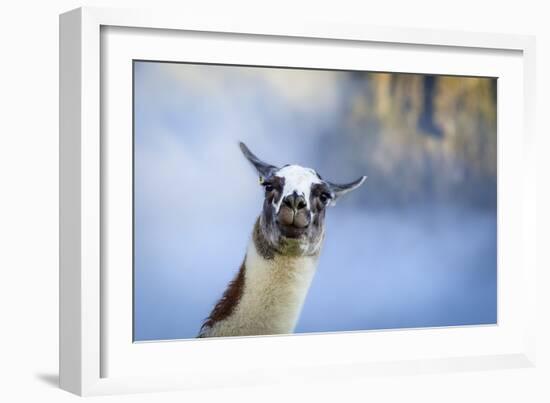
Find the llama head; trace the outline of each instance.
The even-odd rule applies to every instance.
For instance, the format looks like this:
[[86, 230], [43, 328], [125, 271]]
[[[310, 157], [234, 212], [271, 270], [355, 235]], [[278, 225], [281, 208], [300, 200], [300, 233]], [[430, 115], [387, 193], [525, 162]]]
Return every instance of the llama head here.
[[315, 170], [297, 165], [286, 165], [280, 168], [262, 161], [252, 153], [244, 143], [240, 143], [241, 152], [256, 169], [259, 175], [260, 185], [264, 188], [265, 196], [259, 223], [264, 248], [268, 248], [284, 255], [297, 256], [314, 255], [319, 252], [324, 235], [325, 225], [325, 213], [327, 208], [334, 205], [341, 196], [358, 188], [365, 181], [366, 175], [350, 183], [338, 185], [324, 180]]

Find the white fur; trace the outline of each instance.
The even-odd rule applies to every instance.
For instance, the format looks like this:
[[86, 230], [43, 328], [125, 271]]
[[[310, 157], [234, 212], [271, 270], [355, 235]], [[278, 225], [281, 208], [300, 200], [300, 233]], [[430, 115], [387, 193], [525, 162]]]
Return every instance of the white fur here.
[[272, 259], [268, 260], [259, 255], [252, 240], [249, 245], [245, 262], [245, 278], [243, 294], [237, 305], [230, 316], [216, 323], [206, 331], [206, 336], [234, 336], [280, 334], [286, 334], [293, 333], [307, 293], [317, 266], [317, 256], [291, 257], [277, 255]]
[[282, 202], [287, 196], [295, 192], [299, 195], [302, 195], [305, 199], [308, 209], [310, 208], [310, 193], [312, 184], [317, 183], [321, 183], [321, 181], [314, 170], [297, 165], [288, 165], [277, 171], [275, 175], [284, 178], [285, 182], [282, 195], [275, 206], [277, 214], [278, 213]]

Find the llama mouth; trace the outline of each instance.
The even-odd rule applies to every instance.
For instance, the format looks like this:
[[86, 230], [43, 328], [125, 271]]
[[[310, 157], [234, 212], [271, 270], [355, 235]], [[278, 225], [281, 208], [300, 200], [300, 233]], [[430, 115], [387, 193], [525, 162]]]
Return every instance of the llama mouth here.
[[279, 228], [283, 237], [288, 238], [294, 239], [302, 237], [307, 233], [307, 227], [299, 227], [292, 225], [287, 225], [279, 223]]

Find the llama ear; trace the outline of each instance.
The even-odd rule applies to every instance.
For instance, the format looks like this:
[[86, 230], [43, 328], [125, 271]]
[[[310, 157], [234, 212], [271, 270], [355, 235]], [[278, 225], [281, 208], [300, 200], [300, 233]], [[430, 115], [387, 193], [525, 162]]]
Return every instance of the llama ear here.
[[264, 179], [270, 177], [274, 172], [278, 170], [278, 168], [272, 165], [262, 161], [250, 151], [248, 147], [242, 142], [239, 142], [240, 149], [249, 162], [254, 166], [260, 175], [260, 183]]
[[356, 189], [363, 184], [367, 177], [368, 176], [363, 176], [358, 179], [350, 183], [346, 184], [336, 184], [326, 181], [325, 181], [329, 187], [332, 193], [332, 200], [331, 205], [335, 205], [337, 200], [342, 196]]

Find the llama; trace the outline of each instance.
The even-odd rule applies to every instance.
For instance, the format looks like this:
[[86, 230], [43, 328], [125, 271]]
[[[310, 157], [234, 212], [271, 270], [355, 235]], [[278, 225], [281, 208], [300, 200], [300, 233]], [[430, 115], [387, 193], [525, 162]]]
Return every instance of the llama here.
[[198, 337], [236, 336], [286, 334], [293, 333], [316, 268], [325, 234], [324, 220], [326, 208], [335, 204], [341, 196], [359, 187], [366, 180], [365, 175], [350, 184], [337, 185], [324, 180], [315, 170], [297, 165], [288, 165], [278, 168], [262, 161], [252, 153], [244, 143], [240, 143], [241, 151], [258, 172], [260, 184], [264, 188], [265, 196], [262, 211], [255, 223], [244, 260], [239, 270], [202, 326]]

